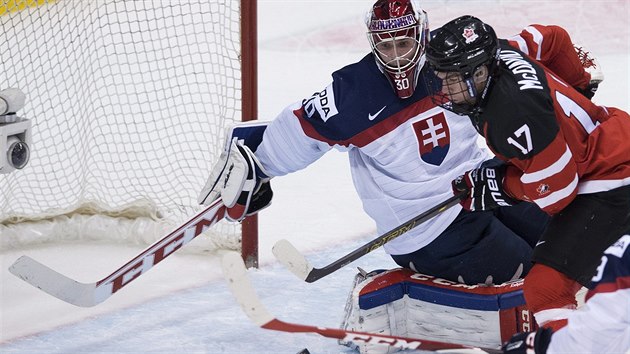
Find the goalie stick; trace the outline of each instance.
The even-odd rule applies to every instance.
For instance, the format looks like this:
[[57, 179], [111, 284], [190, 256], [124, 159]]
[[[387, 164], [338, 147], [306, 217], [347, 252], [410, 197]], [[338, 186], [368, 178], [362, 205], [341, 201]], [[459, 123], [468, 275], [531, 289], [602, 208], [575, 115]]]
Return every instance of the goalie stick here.
[[223, 256], [222, 263], [223, 272], [231, 291], [244, 312], [254, 323], [262, 328], [293, 333], [307, 333], [318, 334], [324, 337], [339, 339], [346, 341], [360, 342], [393, 347], [403, 349], [442, 351], [452, 353], [502, 353], [500, 349], [484, 348], [479, 348], [463, 345], [413, 338], [385, 335], [373, 333], [352, 331], [341, 329], [292, 323], [279, 320], [269, 313], [257, 296], [253, 287], [247, 275], [247, 270], [241, 257], [236, 252], [230, 251]]
[[84, 307], [92, 307], [102, 302], [160, 262], [203, 232], [209, 227], [215, 224], [225, 216], [226, 208], [219, 199], [164, 237], [154, 243], [110, 275], [94, 283], [82, 283], [74, 280], [60, 273], [27, 256], [21, 256], [10, 266], [9, 271], [24, 281], [57, 298], [73, 305]]
[[377, 249], [386, 243], [398, 237], [442, 212], [457, 204], [468, 192], [466, 191], [453, 196], [424, 212], [356, 249], [350, 253], [327, 265], [321, 268], [315, 268], [288, 240], [283, 239], [275, 243], [272, 249], [274, 256], [287, 268], [294, 274], [301, 279], [310, 283], [322, 278], [332, 273], [346, 265]]

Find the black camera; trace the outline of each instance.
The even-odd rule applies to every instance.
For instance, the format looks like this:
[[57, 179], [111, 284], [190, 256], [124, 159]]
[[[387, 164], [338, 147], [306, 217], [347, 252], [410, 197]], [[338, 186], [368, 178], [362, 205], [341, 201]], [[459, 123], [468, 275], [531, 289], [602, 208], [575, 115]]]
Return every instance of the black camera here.
[[9, 173], [17, 169], [21, 169], [25, 167], [30, 159], [31, 131], [31, 121], [20, 117], [14, 113], [24, 107], [25, 95], [18, 89], [12, 88], [0, 91], [0, 173], [4, 174]]

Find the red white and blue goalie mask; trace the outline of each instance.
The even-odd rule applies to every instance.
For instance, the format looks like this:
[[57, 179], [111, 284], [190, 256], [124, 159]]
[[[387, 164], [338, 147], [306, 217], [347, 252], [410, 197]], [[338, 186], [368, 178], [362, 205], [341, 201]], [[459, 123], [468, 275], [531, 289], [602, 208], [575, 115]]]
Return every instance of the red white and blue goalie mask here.
[[368, 39], [379, 67], [385, 74], [400, 98], [408, 98], [414, 93], [420, 71], [425, 61], [425, 49], [429, 39], [428, 17], [425, 11], [421, 9], [417, 1], [411, 0], [378, 0], [366, 15], [366, 24], [368, 28]]

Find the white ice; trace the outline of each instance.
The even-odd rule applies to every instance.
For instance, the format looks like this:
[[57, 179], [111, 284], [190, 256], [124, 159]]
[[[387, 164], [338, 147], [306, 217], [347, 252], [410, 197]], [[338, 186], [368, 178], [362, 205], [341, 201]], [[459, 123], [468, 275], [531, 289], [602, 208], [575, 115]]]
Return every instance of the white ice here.
[[[280, 333], [259, 328], [249, 321], [235, 303], [223, 280], [217, 256], [179, 252], [98, 306], [86, 309], [69, 305], [47, 295], [12, 276], [6, 269], [19, 255], [26, 254], [77, 280], [91, 282], [109, 274], [147, 246], [100, 243], [46, 245], [36, 248], [6, 251], [1, 254], [0, 353], [137, 353], [141, 352], [186, 353], [295, 353], [306, 347], [313, 353], [350, 353], [349, 349], [337, 345], [335, 340], [312, 335]], [[277, 263], [271, 253], [271, 245], [284, 237], [303, 251], [314, 265], [322, 267], [376, 236], [373, 222], [364, 215], [353, 189], [345, 155], [333, 151], [306, 170], [274, 180], [275, 197], [272, 206], [260, 214], [260, 269], [248, 272], [258, 293], [271, 312], [281, 319], [300, 323], [336, 327], [340, 323], [347, 294], [357, 265], [367, 270], [394, 267], [394, 262], [379, 249], [335, 273], [312, 284], [302, 282]], [[363, 28], [363, 14], [373, 0], [259, 0], [259, 119], [272, 119], [285, 105], [301, 99], [326, 86], [332, 71], [359, 59], [369, 50]], [[624, 0], [547, 1], [435, 0], [423, 2], [433, 29], [459, 15], [472, 14], [494, 25], [500, 36], [506, 37], [533, 23], [563, 25], [576, 41], [596, 53], [607, 77], [594, 100], [600, 104], [629, 109], [630, 5]]]

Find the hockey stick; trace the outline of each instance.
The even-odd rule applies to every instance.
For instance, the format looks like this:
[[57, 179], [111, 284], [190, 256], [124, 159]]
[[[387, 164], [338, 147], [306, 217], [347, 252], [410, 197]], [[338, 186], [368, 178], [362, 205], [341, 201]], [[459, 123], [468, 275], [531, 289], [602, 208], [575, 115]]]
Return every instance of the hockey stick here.
[[286, 267], [299, 278], [307, 282], [313, 282], [330, 274], [365, 255], [377, 249], [386, 243], [398, 237], [458, 203], [465, 196], [467, 192], [463, 192], [451, 197], [419, 215], [374, 239], [335, 261], [321, 268], [315, 268], [288, 240], [284, 239], [277, 242], [273, 246], [272, 251], [276, 258]]
[[22, 256], [10, 266], [9, 271], [26, 282], [59, 299], [74, 305], [84, 307], [92, 307], [102, 302], [160, 262], [203, 232], [209, 227], [215, 224], [225, 216], [226, 208], [219, 199], [173, 231], [147, 248], [120, 268], [108, 276], [94, 283], [82, 283], [74, 280], [58, 272], [27, 256]]
[[341, 329], [291, 323], [279, 320], [269, 313], [258, 297], [247, 275], [247, 270], [244, 263], [238, 253], [230, 251], [224, 255], [222, 261], [222, 268], [229, 287], [245, 314], [257, 325], [262, 328], [291, 333], [314, 333], [325, 337], [349, 341], [395, 347], [401, 349], [411, 349], [441, 351], [467, 353], [502, 353], [500, 349], [482, 348], [477, 348], [469, 346], [421, 339], [386, 335], [373, 333], [352, 331]]

